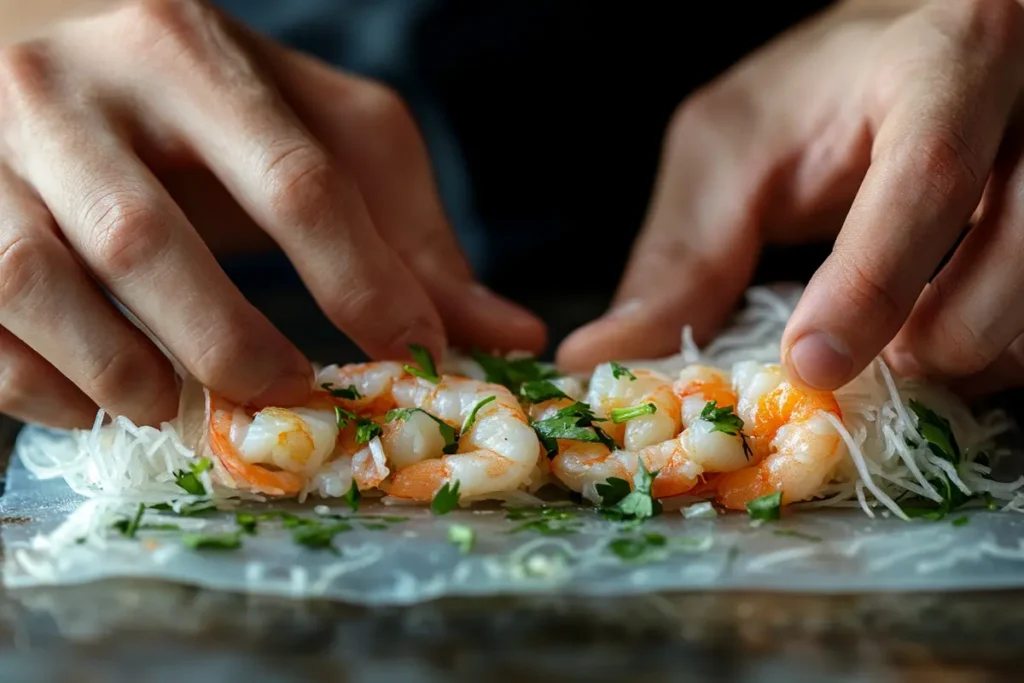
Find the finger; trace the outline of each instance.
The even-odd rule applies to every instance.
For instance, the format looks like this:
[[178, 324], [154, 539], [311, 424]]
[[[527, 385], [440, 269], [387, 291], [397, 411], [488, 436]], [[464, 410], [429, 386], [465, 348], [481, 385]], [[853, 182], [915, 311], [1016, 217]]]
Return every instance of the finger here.
[[[7, 396], [0, 395], [11, 413], [49, 422], [77, 421], [88, 407], [82, 393], [113, 414], [124, 415], [141, 424], [155, 424], [173, 417], [176, 409], [175, 380], [170, 364], [142, 333], [115, 310], [56, 235], [52, 217], [22, 182], [0, 167], [0, 326], [6, 328], [0, 353], [0, 363], [4, 363]], [[67, 399], [68, 415], [55, 415], [44, 412], [54, 393]], [[38, 404], [25, 396], [24, 373], [37, 373]], [[46, 361], [53, 365], [67, 380], [60, 379]], [[82, 391], [68, 389], [68, 379]], [[10, 338], [12, 334], [25, 344]]]
[[1019, 255], [1024, 252], [1024, 161], [1018, 132], [1004, 147], [993, 171], [986, 209], [977, 224], [970, 229], [949, 261], [922, 293], [907, 322], [886, 350], [886, 357], [895, 372], [905, 375], [924, 375], [943, 380], [962, 378], [983, 372], [1024, 330], [1024, 308], [1020, 304], [1020, 293], [1024, 287], [1024, 272], [1021, 268]]
[[6, 414], [28, 424], [39, 424], [61, 429], [85, 428], [93, 423], [97, 410], [97, 405], [53, 366], [6, 330], [0, 328], [0, 413]]
[[173, 18], [177, 22], [200, 23], [194, 31], [182, 31], [180, 25], [171, 40], [176, 65], [190, 77], [173, 80], [169, 87], [152, 95], [153, 114], [185, 139], [253, 219], [279, 243], [328, 317], [372, 357], [407, 358], [409, 343], [423, 344], [439, 355], [446, 343], [439, 315], [421, 285], [373, 227], [364, 200], [355, 181], [306, 130], [247, 57], [211, 16], [196, 17], [192, 14]]
[[699, 103], [682, 109], [667, 138], [650, 210], [609, 313], [569, 335], [558, 350], [558, 365], [569, 370], [585, 370], [610, 359], [657, 357], [679, 352], [681, 326], [691, 324], [698, 343], [704, 342], [724, 322], [749, 281], [761, 246], [756, 226], [755, 174], [743, 168], [741, 157], [730, 154], [737, 129], [710, 123], [717, 115]]
[[[964, 13], [978, 10], [979, 3], [943, 5], [943, 11], [960, 11], [941, 46], [902, 85], [898, 99], [886, 114], [876, 138], [871, 165], [831, 255], [812, 278], [787, 327], [782, 343], [784, 365], [792, 381], [817, 389], [835, 389], [851, 379], [870, 362], [897, 333], [928, 280], [967, 223], [979, 201], [1011, 109], [1020, 78], [1008, 53], [1019, 49], [1006, 41], [1007, 32], [993, 22], [1007, 17], [973, 16]], [[937, 83], [935, 74], [943, 74], [943, 82]]]
[[313, 58], [286, 49], [253, 33], [246, 35], [274, 81], [280, 85], [282, 95], [335, 159], [345, 160], [361, 190], [376, 228], [421, 282], [439, 312], [453, 345], [539, 352], [545, 344], [545, 325], [533, 314], [476, 283], [441, 204], [424, 142], [411, 115], [399, 97], [383, 86], [339, 72]]
[[[312, 383], [312, 366], [236, 289], [181, 212], [145, 166], [106, 125], [25, 84], [16, 126], [11, 135], [13, 156], [56, 219], [70, 245], [98, 280], [148, 327], [178, 361], [203, 384], [239, 402], [294, 404], [305, 401]], [[23, 70], [31, 68], [31, 56], [24, 57]]]

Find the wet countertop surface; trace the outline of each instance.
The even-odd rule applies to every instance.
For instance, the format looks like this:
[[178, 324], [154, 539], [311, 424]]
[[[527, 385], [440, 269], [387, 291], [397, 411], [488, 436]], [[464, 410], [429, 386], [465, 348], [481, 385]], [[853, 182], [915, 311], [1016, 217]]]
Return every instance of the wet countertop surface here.
[[[12, 592], [0, 588], [0, 680], [4, 683], [243, 681], [573, 681], [912, 681], [1024, 681], [1024, 592], [957, 594], [885, 594], [834, 597], [763, 594], [699, 593], [598, 600], [559, 597], [438, 601], [410, 607], [374, 609], [320, 601], [295, 601], [231, 594], [161, 583], [107, 582], [80, 586]], [[316, 342], [299, 344], [312, 358], [343, 362], [352, 350], [326, 323], [309, 324], [311, 304], [268, 289], [264, 297], [250, 295], [288, 335]], [[600, 305], [570, 307], [575, 316], [560, 315], [567, 307], [550, 297], [530, 303], [569, 328], [600, 312]], [[4, 466], [13, 429], [0, 417], [0, 465]]]

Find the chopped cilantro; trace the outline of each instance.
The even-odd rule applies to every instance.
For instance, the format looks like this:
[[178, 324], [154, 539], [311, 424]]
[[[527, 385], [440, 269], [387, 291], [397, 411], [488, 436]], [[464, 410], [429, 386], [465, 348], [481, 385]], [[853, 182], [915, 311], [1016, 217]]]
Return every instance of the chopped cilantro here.
[[302, 526], [295, 529], [292, 534], [292, 538], [295, 543], [314, 549], [328, 549], [337, 554], [337, 549], [333, 547], [333, 539], [337, 534], [350, 531], [353, 527], [346, 523], [338, 523], [331, 525], [322, 525], [316, 522], [314, 525]]
[[777, 492], [760, 497], [745, 504], [750, 517], [756, 520], [768, 521], [781, 519], [781, 507], [782, 491]]
[[335, 397], [350, 400], [356, 400], [362, 398], [362, 396], [355, 385], [351, 384], [346, 388], [334, 388], [332, 383], [322, 383], [321, 387]]
[[656, 410], [655, 403], [649, 402], [638, 406], [613, 409], [610, 414], [611, 419], [613, 423], [618, 424], [645, 415], [655, 414]]
[[427, 411], [420, 408], [404, 408], [402, 409], [392, 409], [387, 412], [385, 418], [386, 422], [390, 422], [396, 420], [407, 420], [415, 412], [419, 412], [427, 416], [437, 424], [441, 435], [445, 443], [442, 453], [449, 454], [457, 452], [458, 444], [458, 438], [455, 428], [445, 422]]
[[202, 549], [219, 550], [233, 550], [241, 547], [241, 532], [235, 532], [224, 534], [183, 534], [181, 540], [184, 545], [190, 548], [198, 550]]
[[422, 346], [413, 344], [409, 346], [410, 353], [419, 367], [415, 367], [411, 365], [404, 365], [405, 371], [411, 374], [436, 384], [440, 383], [440, 378], [438, 374], [435, 362], [429, 350]]
[[742, 431], [744, 424], [742, 419], [734, 413], [734, 406], [717, 407], [717, 401], [713, 400], [707, 402], [699, 418], [712, 423], [712, 432], [721, 432], [728, 435], [740, 437], [746, 458], [749, 460], [752, 454], [751, 450]]
[[558, 454], [557, 439], [563, 439], [602, 443], [611, 450], [617, 449], [617, 444], [593, 422], [602, 421], [595, 416], [587, 403], [576, 402], [557, 411], [552, 417], [532, 422], [533, 427], [545, 449], [549, 459]]
[[116, 529], [123, 535], [128, 538], [134, 538], [139, 528], [141, 520], [145, 511], [145, 505], [140, 503], [135, 514], [132, 518], [119, 520], [112, 525], [112, 528]]
[[321, 524], [316, 520], [309, 519], [284, 511], [271, 511], [256, 515], [257, 521], [268, 521], [276, 519], [280, 519], [285, 528], [295, 528], [303, 526], [315, 526]]
[[461, 434], [465, 434], [472, 427], [476, 420], [479, 410], [485, 405], [496, 400], [496, 396], [491, 395], [477, 402], [472, 408], [461, 430]]
[[628, 495], [631, 491], [631, 487], [629, 482], [623, 479], [616, 477], [610, 477], [604, 483], [596, 484], [596, 490], [601, 499], [604, 506], [610, 507], [615, 505]]
[[206, 500], [207, 501], [198, 501], [182, 505], [177, 511], [169, 503], [159, 503], [150, 506], [150, 509], [161, 511], [174, 513], [180, 516], [192, 516], [216, 510], [217, 508], [215, 502]]
[[[949, 421], [917, 401], [912, 399], [907, 403], [918, 419], [918, 430], [932, 454], [949, 462], [955, 468], [960, 467], [961, 453]], [[901, 506], [909, 518], [920, 518], [936, 521], [965, 504], [970, 498], [959, 489], [944, 472], [929, 480], [942, 499], [938, 504], [930, 500], [923, 500], [919, 506]], [[915, 445], [908, 439], [910, 446]]]
[[789, 529], [780, 529], [774, 531], [774, 534], [780, 536], [785, 536], [803, 539], [812, 542], [820, 542], [824, 539], [820, 537], [795, 530]]
[[[662, 504], [652, 496], [652, 484], [658, 473], [648, 471], [642, 458], [637, 457], [637, 469], [633, 478], [633, 486], [631, 491], [610, 508], [606, 508], [609, 512], [609, 516], [614, 517], [619, 516], [623, 519], [641, 520], [655, 516], [662, 512]], [[614, 495], [622, 491], [622, 485], [611, 481], [606, 484], [614, 488], [605, 490]]]
[[389, 528], [387, 524], [383, 523], [364, 521], [359, 521], [363, 529], [373, 531], [380, 531], [385, 530]]
[[635, 381], [637, 378], [624, 366], [614, 361], [610, 363], [614, 380], [615, 379], [619, 379], [624, 376], [628, 377], [631, 381]]
[[254, 514], [245, 512], [237, 512], [235, 516], [236, 523], [241, 529], [244, 532], [251, 535], [255, 535], [257, 530], [257, 519]]
[[957, 518], [952, 521], [952, 526], [957, 527], [963, 526], [969, 523], [970, 518], [966, 516], [962, 516]]
[[358, 510], [361, 495], [356, 482], [353, 478], [350, 488], [344, 495], [344, 499], [352, 511], [354, 512]]
[[381, 435], [383, 431], [382, 427], [371, 419], [360, 416], [339, 406], [334, 407], [338, 429], [343, 431], [348, 425], [350, 421], [356, 424], [356, 444], [362, 444], [367, 443], [376, 437]]
[[506, 518], [511, 521], [522, 521], [523, 523], [515, 526], [507, 533], [514, 534], [526, 531], [531, 531], [544, 535], [563, 535], [577, 532], [581, 527], [577, 519], [577, 514], [570, 510], [555, 508], [509, 508], [506, 513]]
[[645, 533], [638, 537], [624, 537], [615, 539], [609, 542], [608, 549], [625, 562], [637, 562], [650, 559], [657, 554], [659, 550], [663, 550], [667, 544], [667, 540], [662, 534], [654, 533]]
[[175, 480], [177, 485], [191, 495], [205, 495], [206, 491], [204, 486], [198, 477], [203, 473], [212, 467], [212, 462], [207, 458], [201, 458], [191, 466], [190, 471], [178, 470], [175, 474]]
[[435, 495], [431, 503], [431, 509], [433, 513], [439, 515], [448, 513], [458, 505], [460, 481], [455, 481], [453, 486], [446, 482]]
[[448, 541], [459, 548], [462, 553], [468, 553], [472, 550], [475, 540], [475, 533], [472, 527], [459, 524], [454, 524], [448, 527]]
[[559, 376], [557, 372], [544, 366], [534, 358], [520, 358], [511, 360], [484, 353], [474, 348], [472, 356], [485, 372], [486, 382], [501, 384], [514, 393], [519, 396], [523, 383], [549, 379]]
[[531, 403], [541, 403], [549, 400], [558, 399], [571, 399], [568, 396], [549, 380], [536, 380], [522, 383], [519, 394]]

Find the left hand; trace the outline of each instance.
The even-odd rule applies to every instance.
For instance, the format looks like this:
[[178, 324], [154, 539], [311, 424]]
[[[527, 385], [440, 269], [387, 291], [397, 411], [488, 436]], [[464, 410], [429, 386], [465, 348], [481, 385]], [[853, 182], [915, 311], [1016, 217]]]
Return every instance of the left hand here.
[[[794, 243], [838, 235], [833, 252], [811, 280], [781, 340], [783, 363], [792, 381], [814, 388], [835, 389], [849, 381], [881, 352], [897, 373], [953, 380], [974, 393], [1024, 381], [1024, 154], [1024, 115], [1019, 106], [1024, 80], [1024, 8], [1013, 0], [935, 0], [931, 2], [847, 0], [756, 53], [681, 106], [669, 133], [651, 209], [616, 299], [617, 309], [567, 338], [558, 354], [564, 367], [583, 368], [608, 359], [658, 356], [678, 351], [680, 325], [693, 324], [699, 344], [714, 335], [748, 285], [764, 242]], [[969, 222], [973, 224], [948, 263], [935, 273]]]

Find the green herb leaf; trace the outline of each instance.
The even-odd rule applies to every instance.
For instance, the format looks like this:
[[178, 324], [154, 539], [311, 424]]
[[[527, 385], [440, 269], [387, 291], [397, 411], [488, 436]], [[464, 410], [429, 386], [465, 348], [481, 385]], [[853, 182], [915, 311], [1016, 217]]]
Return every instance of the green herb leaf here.
[[356, 435], [356, 444], [365, 444], [382, 434], [383, 431], [382, 426], [368, 419], [357, 426]]
[[256, 515], [257, 521], [269, 521], [278, 519], [282, 521], [284, 528], [296, 528], [304, 526], [317, 526], [321, 523], [317, 520], [309, 519], [284, 511], [270, 511]]
[[650, 402], [641, 405], [625, 408], [618, 408], [611, 411], [610, 416], [613, 423], [618, 424], [645, 415], [655, 414], [656, 408], [654, 403]]
[[602, 443], [612, 451], [618, 448], [614, 441], [593, 422], [604, 421], [596, 417], [588, 404], [581, 402], [576, 402], [557, 411], [552, 417], [532, 422], [533, 427], [546, 450], [549, 459], [554, 457], [558, 453], [557, 439], [563, 439]]
[[458, 437], [455, 428], [427, 411], [420, 408], [415, 408], [392, 409], [387, 412], [385, 418], [386, 423], [396, 420], [408, 420], [413, 413], [419, 412], [427, 416], [437, 424], [441, 435], [445, 443], [442, 453], [449, 454], [457, 452], [458, 444]]
[[183, 534], [180, 539], [184, 545], [190, 548], [198, 550], [204, 549], [215, 550], [233, 550], [241, 547], [241, 532], [224, 534]]
[[455, 481], [453, 486], [446, 482], [436, 494], [431, 504], [431, 509], [433, 513], [438, 515], [445, 514], [457, 507], [459, 500], [459, 493], [460, 481]]
[[717, 407], [717, 400], [708, 401], [700, 414], [700, 419], [713, 423], [712, 430], [734, 436], [738, 435], [741, 439], [745, 457], [749, 460], [753, 454], [742, 430], [744, 426], [743, 420], [735, 414], [733, 406]]
[[774, 530], [774, 534], [780, 536], [784, 536], [798, 538], [812, 542], [821, 542], [823, 538], [795, 530], [787, 529]]
[[575, 533], [581, 528], [575, 512], [571, 510], [556, 508], [511, 508], [506, 511], [506, 519], [513, 521], [524, 521], [524, 523], [514, 527], [507, 533], [514, 534], [526, 531], [531, 531], [544, 535], [563, 535]]
[[631, 492], [631, 487], [629, 482], [623, 479], [616, 477], [610, 477], [604, 483], [596, 484], [596, 490], [602, 501], [602, 505], [610, 507], [616, 505]]
[[133, 518], [118, 520], [111, 527], [117, 530], [124, 536], [128, 538], [134, 538], [139, 528], [141, 520], [145, 511], [145, 505], [140, 503]]
[[191, 495], [204, 495], [207, 493], [198, 476], [212, 467], [212, 462], [207, 458], [202, 458], [195, 463], [191, 465], [190, 471], [178, 470], [175, 474], [175, 480], [177, 485]]
[[970, 518], [966, 516], [962, 516], [957, 518], [952, 521], [952, 526], [957, 527], [963, 526], [969, 523]]
[[353, 478], [350, 488], [344, 495], [344, 499], [352, 511], [356, 512], [358, 509], [361, 497], [361, 493], [355, 480]]
[[959, 464], [961, 454], [949, 421], [914, 399], [909, 400], [909, 406], [918, 418], [918, 430], [927, 442], [931, 451], [936, 455], [947, 460], [955, 465]]
[[351, 384], [346, 388], [334, 388], [333, 384], [329, 383], [325, 383], [320, 386], [334, 397], [350, 400], [357, 400], [363, 397], [362, 396], [355, 385]]
[[549, 380], [535, 380], [533, 381], [525, 382], [521, 385], [520, 394], [527, 400], [532, 403], [541, 403], [549, 400], [558, 399], [572, 399]]
[[429, 350], [422, 346], [413, 344], [409, 346], [410, 353], [419, 367], [415, 367], [410, 365], [404, 365], [405, 371], [411, 374], [436, 384], [440, 383], [440, 378], [438, 374], [435, 362]]
[[623, 537], [612, 540], [608, 545], [608, 549], [625, 562], [639, 562], [651, 559], [658, 554], [658, 550], [663, 550], [667, 544], [667, 540], [662, 534], [654, 533], [647, 533], [637, 537]]
[[208, 501], [198, 501], [180, 506], [180, 510], [176, 510], [169, 503], [159, 503], [150, 506], [150, 509], [161, 511], [174, 513], [180, 516], [193, 516], [202, 514], [208, 512], [215, 511], [217, 508], [215, 502], [206, 500]]
[[475, 540], [475, 533], [472, 527], [459, 524], [454, 524], [448, 527], [448, 541], [459, 548], [462, 553], [468, 553], [472, 550]]
[[255, 535], [257, 530], [257, 519], [254, 514], [246, 512], [237, 512], [235, 516], [236, 524], [240, 527], [242, 531], [250, 535]]
[[460, 434], [464, 434], [468, 432], [475, 422], [480, 409], [485, 405], [496, 400], [496, 396], [493, 395], [480, 400], [476, 403], [471, 410], [461, 430]]
[[782, 491], [777, 492], [763, 496], [753, 500], [746, 504], [747, 511], [750, 517], [756, 520], [769, 521], [781, 519], [781, 507]]
[[521, 358], [510, 360], [484, 353], [476, 349], [472, 349], [472, 356], [484, 371], [487, 382], [500, 384], [508, 388], [514, 394], [519, 395], [523, 383], [551, 379], [559, 376], [557, 371], [545, 367], [534, 358]]
[[635, 381], [637, 378], [626, 368], [620, 364], [614, 361], [610, 363], [614, 380], [615, 379], [619, 379], [624, 376], [628, 377], [631, 381]]
[[[652, 496], [652, 484], [658, 472], [649, 472], [642, 458], [637, 457], [637, 469], [634, 475], [632, 490], [620, 500], [611, 508], [612, 514], [619, 513], [623, 519], [644, 520], [662, 513], [662, 504]], [[621, 484], [610, 484], [616, 487], [616, 492], [621, 491]]]
[[345, 523], [339, 523], [331, 525], [317, 525], [301, 526], [295, 529], [292, 534], [292, 538], [295, 543], [314, 549], [328, 549], [337, 554], [337, 549], [333, 547], [333, 539], [337, 534], [352, 531], [352, 525]]

